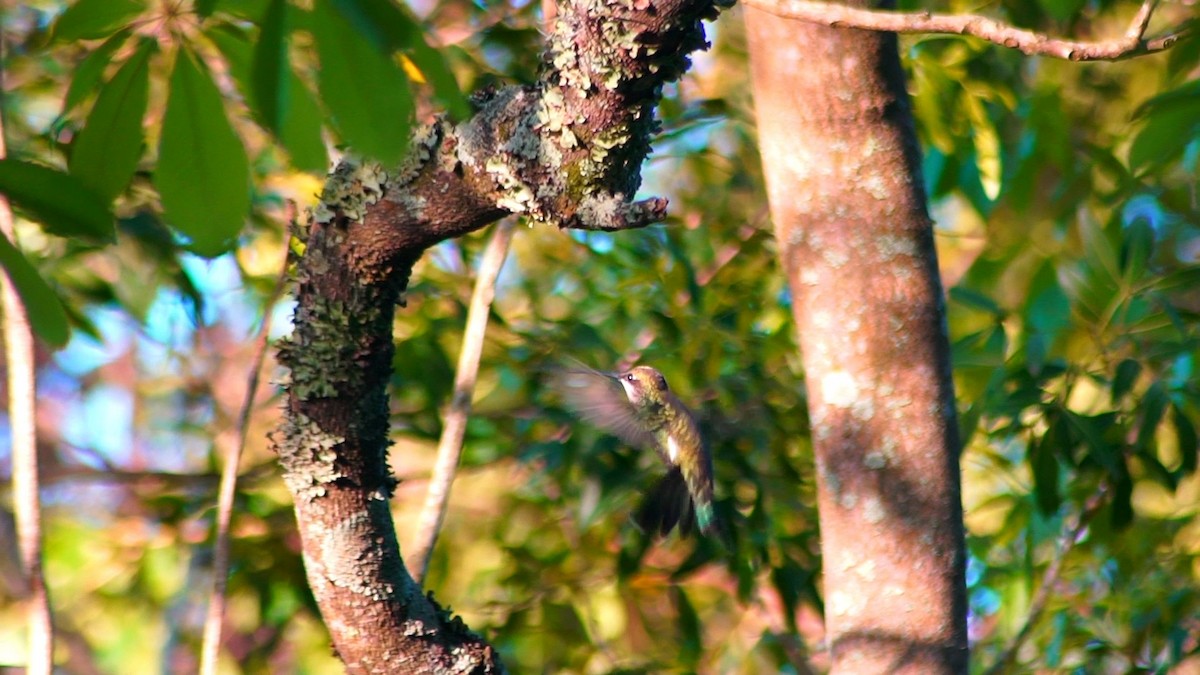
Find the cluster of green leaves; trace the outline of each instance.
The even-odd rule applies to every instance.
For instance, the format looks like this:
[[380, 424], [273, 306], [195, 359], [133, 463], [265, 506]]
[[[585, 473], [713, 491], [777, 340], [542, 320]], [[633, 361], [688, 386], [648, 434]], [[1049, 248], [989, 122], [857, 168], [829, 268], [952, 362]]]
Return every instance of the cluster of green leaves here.
[[[456, 118], [467, 114], [467, 105], [441, 53], [429, 46], [415, 17], [388, 0], [319, 0], [304, 9], [287, 1], [162, 3], [145, 0], [79, 0], [57, 16], [46, 35], [31, 36], [22, 48], [73, 51], [88, 46], [66, 88], [58, 123], [43, 131], [65, 156], [65, 172], [60, 158], [13, 147], [14, 159], [0, 160], [0, 189], [17, 208], [51, 233], [83, 246], [102, 246], [115, 241], [117, 216], [129, 218], [149, 213], [174, 230], [188, 251], [212, 258], [233, 249], [256, 203], [249, 155], [282, 148], [292, 168], [320, 175], [327, 171], [329, 159], [322, 131], [329, 127], [359, 154], [394, 163], [404, 154], [415, 113], [410, 74], [430, 86], [438, 104]], [[66, 343], [69, 322], [57, 298], [18, 251], [0, 243], [0, 263], [13, 274], [39, 336], [56, 347]], [[156, 138], [157, 149], [146, 148]]]
[[[955, 270], [949, 305], [957, 390], [961, 413], [977, 665], [984, 666], [1006, 649], [1026, 622], [1030, 598], [1044, 582], [1053, 585], [1046, 611], [1035, 618], [1021, 669], [1080, 668], [1089, 671], [1171, 667], [1197, 652], [1198, 627], [1188, 619], [1200, 613], [1200, 539], [1197, 535], [1197, 431], [1200, 407], [1195, 371], [1200, 334], [1197, 212], [1193, 193], [1200, 132], [1194, 119], [1200, 42], [1190, 39], [1168, 54], [1124, 63], [1085, 65], [1033, 60], [960, 40], [924, 39], [910, 46], [915, 105], [926, 146], [926, 181], [940, 221], [954, 218], [940, 244]], [[1057, 580], [1042, 577], [1052, 561], [1067, 556]]]

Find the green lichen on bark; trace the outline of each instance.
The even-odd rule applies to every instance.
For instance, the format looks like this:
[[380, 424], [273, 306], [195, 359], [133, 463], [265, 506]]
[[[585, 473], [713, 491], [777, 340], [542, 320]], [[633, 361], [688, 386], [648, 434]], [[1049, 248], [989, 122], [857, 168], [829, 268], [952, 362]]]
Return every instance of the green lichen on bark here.
[[363, 284], [346, 259], [348, 221], [340, 208], [380, 191], [381, 173], [368, 168], [364, 173], [352, 167], [334, 172], [345, 189], [325, 191], [339, 204], [330, 223], [320, 222], [314, 214], [306, 251], [296, 270], [297, 296], [293, 334], [279, 343], [278, 359], [291, 373], [284, 384], [288, 392], [288, 411], [273, 439], [285, 471], [285, 479], [296, 494], [318, 495], [310, 489], [338, 480], [390, 492], [391, 480], [386, 465], [388, 420], [386, 386], [394, 348], [390, 336], [396, 294], [389, 287]]
[[280, 360], [290, 367], [289, 391], [299, 402], [334, 397], [346, 392], [360, 389], [362, 384], [361, 365], [356, 358], [358, 347], [347, 338], [364, 334], [368, 326], [378, 321], [382, 311], [368, 303], [345, 301], [339, 297], [316, 296], [303, 309], [304, 329], [281, 341], [279, 349]]

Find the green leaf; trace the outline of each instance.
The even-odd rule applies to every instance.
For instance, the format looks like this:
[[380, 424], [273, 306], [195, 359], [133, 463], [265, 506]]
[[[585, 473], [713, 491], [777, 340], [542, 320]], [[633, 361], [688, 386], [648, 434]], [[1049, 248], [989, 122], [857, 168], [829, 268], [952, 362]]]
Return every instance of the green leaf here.
[[1039, 4], [1045, 9], [1047, 13], [1060, 22], [1069, 20], [1086, 5], [1086, 0], [1040, 0]]
[[132, 19], [147, 9], [144, 0], [80, 0], [65, 10], [55, 23], [53, 33], [55, 39], [65, 41], [108, 37], [112, 32], [129, 24]]
[[471, 107], [458, 85], [457, 81], [446, 62], [442, 52], [429, 46], [418, 33], [413, 41], [408, 47], [407, 54], [433, 88], [435, 97], [446, 109], [451, 119], [456, 121], [465, 119], [471, 115]]
[[1200, 39], [1197, 39], [1196, 29], [1198, 22], [1194, 16], [1176, 29], [1176, 34], [1181, 37], [1169, 51], [1166, 73], [1169, 79], [1174, 80], [1184, 77], [1193, 72], [1200, 59]]
[[1094, 164], [1096, 170], [1105, 174], [1116, 183], [1117, 190], [1128, 193], [1138, 188], [1138, 182], [1125, 165], [1113, 153], [1112, 148], [1089, 143], [1084, 145], [1083, 151]]
[[1007, 339], [1004, 329], [1000, 324], [996, 324], [974, 333], [965, 336], [954, 343], [952, 347], [952, 359], [955, 368], [981, 367], [986, 368], [995, 368], [1004, 365], [1007, 343]]
[[1043, 514], [1054, 514], [1062, 503], [1059, 491], [1059, 466], [1056, 454], [1061, 453], [1065, 454], [1069, 449], [1069, 435], [1062, 417], [1056, 414], [1050, 421], [1048, 429], [1039, 440], [1029, 444], [1028, 451], [1034, 482], [1034, 496], [1039, 509]]
[[1025, 332], [1025, 350], [1027, 358], [1033, 368], [1040, 368], [1059, 336], [1072, 322], [1071, 303], [1058, 280], [1056, 270], [1051, 260], [1047, 260], [1040, 266], [1031, 283], [1028, 292], [1029, 299], [1024, 310], [1025, 319], [1030, 330]]
[[1094, 268], [1108, 273], [1108, 281], [1115, 281], [1120, 279], [1120, 271], [1117, 252], [1111, 233], [1089, 217], [1082, 217], [1079, 224], [1079, 234], [1084, 244], [1087, 263]]
[[287, 151], [294, 167], [300, 170], [312, 173], [324, 174], [329, 168], [328, 152], [321, 134], [324, 117], [314, 96], [295, 73], [288, 71], [288, 97], [287, 106], [279, 136], [279, 140]]
[[143, 118], [146, 112], [149, 86], [149, 56], [156, 47], [155, 42], [147, 39], [102, 89], [84, 127], [73, 144], [69, 165], [70, 172], [102, 198], [110, 202], [125, 189], [136, 170], [143, 148]]
[[1131, 359], [1124, 359], [1117, 367], [1111, 387], [1111, 397], [1114, 404], [1124, 397], [1132, 388], [1141, 370], [1141, 366], [1138, 362]]
[[26, 310], [32, 330], [48, 344], [56, 348], [65, 345], [69, 337], [69, 330], [66, 314], [59, 298], [28, 261], [5, 236], [0, 235], [0, 263], [7, 273]]
[[811, 581], [812, 573], [808, 571], [791, 561], [785, 561], [782, 566], [771, 570], [771, 581], [779, 595], [785, 610], [783, 615], [790, 630], [796, 630], [795, 612], [803, 597], [804, 588]]
[[250, 80], [252, 56], [252, 48], [250, 38], [244, 29], [230, 23], [218, 23], [205, 31], [205, 35], [215, 44], [227, 63], [230, 72], [239, 90], [248, 99], [247, 104], [253, 107], [257, 103], [251, 98], [252, 88]]
[[315, 4], [314, 29], [320, 63], [318, 83], [322, 98], [333, 115], [334, 121], [345, 141], [359, 153], [386, 163], [398, 162], [406, 150], [413, 108], [407, 78], [391, 57], [367, 40], [330, 5], [331, 0], [320, 0]]
[[1138, 429], [1137, 446], [1143, 448], [1153, 447], [1155, 432], [1161, 422], [1169, 401], [1164, 387], [1161, 382], [1155, 382], [1147, 391], [1141, 400], [1141, 422]]
[[1153, 227], [1143, 218], [1138, 218], [1127, 227], [1120, 251], [1120, 263], [1126, 282], [1133, 284], [1141, 279], [1149, 263], [1155, 243], [1155, 235]]
[[1149, 117], [1156, 112], [1181, 107], [1188, 107], [1200, 100], [1200, 80], [1194, 79], [1174, 89], [1155, 95], [1141, 104], [1133, 113], [1133, 119], [1139, 119]]
[[1178, 289], [1190, 290], [1200, 285], [1200, 266], [1192, 266], [1175, 271], [1163, 277], [1154, 283], [1154, 288], [1163, 291], [1168, 291]]
[[1140, 449], [1135, 451], [1133, 456], [1137, 458], [1142, 469], [1142, 477], [1150, 479], [1171, 490], [1177, 489], [1178, 483], [1178, 478], [1162, 464], [1156, 454], [1147, 449]]
[[1121, 459], [1119, 449], [1105, 438], [1105, 432], [1113, 423], [1115, 419], [1115, 413], [1108, 413], [1092, 416], [1081, 415], [1066, 409], [1063, 414], [1070, 426], [1070, 433], [1072, 437], [1081, 441], [1085, 444], [1088, 450], [1088, 456], [1111, 473], [1116, 471]]
[[257, 24], [261, 22], [262, 17], [267, 13], [269, 0], [216, 0], [215, 5], [212, 9], [213, 13], [219, 11], [227, 13], [233, 16], [248, 20]]
[[255, 46], [251, 80], [252, 92], [264, 127], [276, 133], [281, 129], [287, 105], [289, 82], [285, 75], [288, 71], [287, 12], [287, 0], [272, 0], [261, 23], [259, 35]]
[[1129, 164], [1136, 170], [1146, 166], [1161, 165], [1171, 161], [1178, 157], [1200, 129], [1200, 81], [1194, 80], [1176, 89], [1156, 96], [1140, 106], [1134, 117], [1144, 117], [1146, 123], [1130, 145]]
[[115, 34], [87, 56], [76, 69], [64, 100], [62, 114], [65, 115], [72, 110], [97, 87], [104, 72], [111, 60], [113, 53], [122, 46], [132, 33], [128, 28]]
[[1172, 405], [1172, 417], [1175, 428], [1181, 461], [1179, 473], [1183, 475], [1190, 475], [1196, 471], [1198, 462], [1198, 439], [1195, 427], [1183, 409], [1177, 405]]
[[[314, 96], [295, 73], [289, 69], [287, 73], [287, 97], [283, 110], [283, 125], [276, 137], [288, 152], [293, 166], [299, 170], [322, 174], [328, 170], [328, 154], [321, 132], [324, 118]], [[222, 24], [205, 33], [214, 42], [228, 63], [230, 73], [258, 119], [262, 116], [250, 91], [251, 45], [244, 32], [239, 28], [226, 24]]]
[[992, 298], [981, 292], [964, 286], [959, 285], [954, 287], [950, 290], [950, 299], [964, 306], [980, 310], [998, 316], [1002, 316], [1003, 312], [997, 303]]
[[154, 179], [159, 191], [167, 220], [189, 239], [191, 249], [203, 256], [214, 256], [226, 251], [243, 226], [250, 206], [249, 167], [242, 143], [227, 119], [221, 94], [207, 73], [189, 51], [181, 50], [177, 57], [170, 83], [170, 92], [163, 121], [158, 165]]
[[43, 166], [10, 159], [0, 159], [0, 192], [4, 192], [15, 205], [44, 226], [47, 232], [64, 237], [73, 237], [95, 243], [111, 243], [114, 239], [114, 218], [106, 203], [96, 195], [76, 177]]
[[218, 4], [217, 0], [195, 0], [194, 4], [194, 8], [197, 15], [200, 19], [206, 18], [212, 14]]
[[379, 51], [384, 53], [407, 48], [420, 39], [420, 28], [412, 18], [391, 0], [328, 0], [332, 8], [351, 25], [360, 39], [364, 38], [372, 42]]
[[968, 447], [979, 425], [983, 410], [981, 405], [976, 404], [969, 406], [958, 414], [958, 420], [959, 436], [962, 447]]
[[693, 605], [682, 588], [678, 586], [671, 586], [672, 597], [678, 616], [678, 624], [680, 633], [679, 648], [679, 656], [682, 663], [692, 667], [696, 664], [703, 650], [702, 635], [700, 620]]

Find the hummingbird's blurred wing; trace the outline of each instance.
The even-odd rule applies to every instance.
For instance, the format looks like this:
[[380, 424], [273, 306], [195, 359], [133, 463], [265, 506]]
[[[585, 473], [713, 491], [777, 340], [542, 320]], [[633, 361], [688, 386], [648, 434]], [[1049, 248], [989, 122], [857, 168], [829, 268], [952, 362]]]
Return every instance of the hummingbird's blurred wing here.
[[607, 374], [583, 368], [557, 371], [553, 379], [553, 385], [568, 406], [583, 420], [615, 435], [630, 445], [642, 449], [656, 448], [656, 443], [652, 434], [645, 430], [636, 417], [636, 409], [629, 401], [621, 385]]
[[692, 531], [694, 510], [686, 481], [679, 467], [672, 467], [664, 477], [651, 489], [634, 515], [634, 521], [642, 531], [652, 535], [665, 537], [679, 523], [682, 535], [687, 536]]

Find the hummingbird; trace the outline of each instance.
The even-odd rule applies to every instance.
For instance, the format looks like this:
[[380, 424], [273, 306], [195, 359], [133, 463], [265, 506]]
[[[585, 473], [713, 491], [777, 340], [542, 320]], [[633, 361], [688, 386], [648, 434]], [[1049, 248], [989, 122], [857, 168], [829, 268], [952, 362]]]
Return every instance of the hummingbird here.
[[559, 372], [556, 385], [568, 405], [584, 420], [613, 434], [632, 446], [642, 449], [654, 449], [668, 468], [668, 472], [647, 495], [634, 520], [642, 530], [666, 536], [678, 523], [683, 534], [690, 533], [694, 522], [703, 534], [712, 534], [716, 529], [713, 502], [713, 472], [711, 455], [704, 443], [693, 414], [670, 389], [663, 374], [651, 366], [638, 366], [621, 373], [603, 372], [580, 365]]

